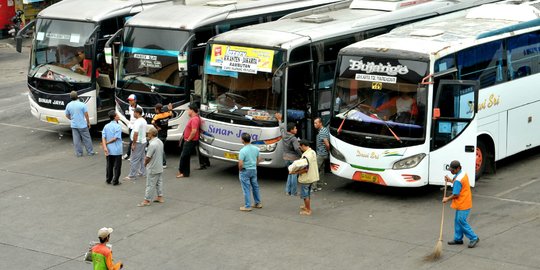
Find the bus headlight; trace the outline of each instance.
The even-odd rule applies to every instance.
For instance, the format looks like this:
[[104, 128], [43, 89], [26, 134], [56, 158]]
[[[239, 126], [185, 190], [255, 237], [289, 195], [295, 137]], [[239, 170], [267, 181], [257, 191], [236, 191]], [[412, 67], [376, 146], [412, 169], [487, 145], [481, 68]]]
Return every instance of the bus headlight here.
[[200, 133], [200, 137], [199, 137], [201, 141], [207, 144], [212, 144], [215, 138], [215, 137], [206, 132], [202, 131], [204, 132]]
[[335, 148], [336, 147], [331, 146], [330, 152], [333, 157], [341, 161], [346, 162], [346, 160], [344, 156], [340, 151]]
[[394, 163], [393, 168], [394, 169], [396, 170], [413, 168], [417, 166], [423, 159], [426, 155], [427, 154], [422, 153], [403, 159], [402, 159]]
[[281, 140], [281, 137], [277, 137], [277, 138], [261, 141], [253, 141], [252, 144], [258, 147], [260, 152], [273, 152], [277, 147], [278, 142]]

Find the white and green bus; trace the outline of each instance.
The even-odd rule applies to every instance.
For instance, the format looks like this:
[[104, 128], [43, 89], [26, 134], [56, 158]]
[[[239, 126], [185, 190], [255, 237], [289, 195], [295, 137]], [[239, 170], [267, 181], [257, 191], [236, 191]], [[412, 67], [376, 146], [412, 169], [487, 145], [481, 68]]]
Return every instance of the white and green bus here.
[[536, 90], [540, 77], [540, 18], [539, 1], [529, 2], [505, 1], [443, 16], [398, 28], [387, 34], [351, 45], [341, 50], [337, 64], [338, 68], [333, 97], [341, 100], [340, 104], [334, 106], [331, 123], [331, 167], [334, 174], [349, 179], [391, 186], [414, 187], [429, 185], [443, 185], [449, 162], [459, 159], [473, 186], [476, 178], [487, 172], [494, 171], [496, 161], [534, 147], [540, 145], [540, 137], [535, 134], [540, 128], [540, 92]]
[[108, 120], [107, 111], [114, 108], [114, 95], [112, 66], [105, 63], [104, 56], [104, 46], [109, 37], [121, 28], [127, 19], [143, 10], [148, 9], [158, 4], [171, 1], [159, 0], [72, 0], [58, 2], [38, 13], [37, 18], [20, 31], [17, 37], [17, 50], [21, 53], [22, 37], [29, 29], [33, 29], [33, 36], [27, 82], [29, 90], [29, 96], [30, 110], [33, 116], [42, 121], [54, 124], [69, 125], [70, 121], [64, 115], [65, 106], [70, 102], [69, 91], [77, 91], [81, 100], [87, 104], [91, 124], [95, 124], [101, 120]]
[[209, 40], [206, 51], [201, 108], [201, 116], [203, 120], [203, 133], [201, 137], [200, 152], [212, 158], [235, 162], [241, 147], [240, 135], [245, 132], [251, 134], [253, 143], [259, 147], [262, 159], [261, 166], [272, 167], [284, 167], [285, 163], [282, 157], [281, 131], [274, 116], [276, 112], [282, 113], [285, 122], [295, 122], [299, 131], [298, 136], [313, 140], [315, 135], [312, 126], [312, 119], [321, 116], [326, 123], [330, 117], [330, 109], [332, 102], [332, 88], [337, 56], [340, 49], [355, 42], [383, 34], [398, 26], [493, 1], [421, 1], [414, 0], [394, 1], [377, 1], [355, 0], [342, 2], [288, 15], [277, 21], [242, 28], [219, 35]]
[[198, 1], [186, 4], [174, 2], [142, 12], [128, 21], [123, 29], [110, 41], [121, 41], [120, 47], [110, 51], [118, 51], [114, 58], [118, 58], [117, 79], [115, 95], [116, 99], [116, 106], [124, 132], [128, 131], [129, 118], [127, 97], [132, 94], [136, 94], [138, 104], [144, 108], [146, 120], [150, 122], [154, 115], [154, 106], [158, 103], [167, 104], [172, 103], [175, 113], [170, 121], [167, 140], [175, 141], [181, 139], [183, 130], [189, 118], [185, 112], [193, 95], [196, 101], [200, 95], [202, 70], [206, 42], [213, 36], [244, 26], [273, 21], [289, 13], [334, 2], [338, 0], [229, 0], [225, 1]]

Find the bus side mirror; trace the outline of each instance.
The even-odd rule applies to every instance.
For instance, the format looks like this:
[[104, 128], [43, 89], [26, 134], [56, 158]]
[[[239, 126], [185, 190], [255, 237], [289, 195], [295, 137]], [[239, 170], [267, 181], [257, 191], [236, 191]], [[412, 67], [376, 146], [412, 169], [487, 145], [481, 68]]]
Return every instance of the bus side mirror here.
[[199, 79], [194, 81], [194, 94], [198, 96], [201, 96], [202, 94], [202, 80]]
[[16, 44], [16, 51], [20, 53], [22, 52], [22, 45], [23, 39], [21, 35], [17, 35], [15, 38]]
[[282, 81], [281, 76], [274, 76], [272, 79], [272, 93], [275, 94], [280, 94], [282, 90]]
[[112, 48], [110, 47], [106, 47], [104, 48], [105, 58], [105, 62], [110, 65], [111, 63], [112, 65]]
[[178, 69], [181, 75], [185, 74], [186, 73], [188, 68], [187, 61], [187, 52], [180, 52], [178, 56]]
[[433, 119], [439, 119], [440, 117], [440, 108], [434, 108], [433, 113]]

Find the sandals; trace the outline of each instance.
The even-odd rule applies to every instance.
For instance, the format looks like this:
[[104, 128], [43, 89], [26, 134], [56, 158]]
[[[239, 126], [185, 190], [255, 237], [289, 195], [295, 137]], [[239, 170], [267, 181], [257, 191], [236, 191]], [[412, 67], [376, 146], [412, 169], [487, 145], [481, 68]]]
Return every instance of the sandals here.
[[306, 216], [310, 216], [312, 212], [311, 211], [307, 211], [303, 210], [298, 214]]
[[164, 203], [164, 199], [163, 198], [159, 199], [155, 198], [157, 199], [153, 200], [153, 202], [158, 203]]
[[152, 205], [151, 204], [151, 203], [147, 201], [144, 201], [140, 203], [136, 206], [140, 207], [144, 207]]

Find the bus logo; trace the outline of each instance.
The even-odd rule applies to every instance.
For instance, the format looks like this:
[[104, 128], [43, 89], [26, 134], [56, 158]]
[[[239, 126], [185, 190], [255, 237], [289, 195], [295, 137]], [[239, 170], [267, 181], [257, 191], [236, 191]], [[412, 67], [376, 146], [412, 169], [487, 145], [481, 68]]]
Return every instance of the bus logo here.
[[353, 71], [359, 70], [368, 73], [385, 73], [389, 75], [397, 75], [399, 74], [403, 75], [409, 72], [407, 66], [400, 65], [394, 66], [389, 63], [385, 65], [381, 63], [377, 64], [373, 62], [368, 62], [364, 63], [362, 60], [358, 61], [351, 59], [349, 69]]

